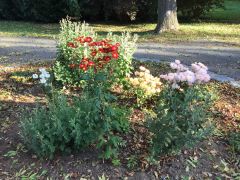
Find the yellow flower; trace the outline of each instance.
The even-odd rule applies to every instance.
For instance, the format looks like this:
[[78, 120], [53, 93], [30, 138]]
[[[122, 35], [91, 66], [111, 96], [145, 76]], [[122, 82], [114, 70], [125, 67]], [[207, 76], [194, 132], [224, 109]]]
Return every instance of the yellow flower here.
[[147, 71], [146, 70], [146, 68], [142, 66], [140, 66], [139, 69], [143, 72]]
[[158, 87], [156, 90], [157, 93], [160, 93], [161, 91], [160, 87], [159, 89]]
[[139, 76], [139, 72], [137, 70], [135, 73], [135, 76]]
[[139, 77], [144, 77], [144, 72], [140, 72], [139, 75]]
[[150, 74], [150, 72], [147, 68], [145, 71], [145, 73]]

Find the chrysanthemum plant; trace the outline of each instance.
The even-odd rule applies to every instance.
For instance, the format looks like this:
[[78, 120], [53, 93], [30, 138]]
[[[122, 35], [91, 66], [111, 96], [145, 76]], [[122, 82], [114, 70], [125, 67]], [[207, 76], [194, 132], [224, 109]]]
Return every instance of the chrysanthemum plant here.
[[111, 83], [124, 83], [126, 75], [131, 72], [131, 68], [132, 56], [136, 48], [137, 36], [132, 36], [128, 33], [124, 33], [120, 36], [109, 33], [104, 37], [98, 35], [88, 24], [84, 23], [80, 23], [72, 22], [67, 19], [63, 19], [60, 24], [61, 24], [61, 31], [59, 37], [58, 54], [54, 69], [54, 73], [57, 80], [61, 81], [65, 85], [69, 85], [80, 86], [86, 81], [80, 81], [81, 78], [87, 74], [92, 75], [98, 74], [98, 72], [104, 73], [111, 77]]
[[159, 76], [166, 81], [166, 86], [160, 94], [158, 106], [155, 110], [157, 116], [149, 120], [149, 128], [152, 135], [153, 133], [151, 151], [153, 156], [156, 156], [180, 151], [182, 148], [192, 146], [200, 140], [210, 134], [212, 128], [211, 119], [208, 112], [213, 102], [214, 97], [211, 91], [204, 83], [206, 83], [211, 79], [207, 72], [208, 68], [201, 63], [196, 63], [192, 64], [191, 70], [180, 63], [177, 59], [175, 62], [170, 64], [171, 68], [177, 72], [171, 73]]
[[[117, 159], [118, 151], [123, 142], [119, 134], [128, 130], [129, 125], [128, 120], [129, 111], [121, 107], [114, 105], [116, 98], [109, 92], [109, 88], [115, 83], [123, 83], [127, 74], [131, 72], [131, 60], [135, 47], [136, 38], [131, 36], [127, 33], [120, 36], [116, 36], [109, 33], [103, 40], [86, 24], [74, 23], [68, 20], [62, 20], [61, 25], [61, 31], [59, 39], [58, 52], [58, 56], [54, 68], [55, 79], [61, 81], [64, 85], [79, 86], [83, 87], [81, 96], [69, 104], [65, 95], [57, 92], [52, 94], [52, 99], [49, 99], [48, 105], [49, 109], [43, 108], [38, 109], [22, 123], [22, 133], [28, 136], [23, 136], [27, 145], [39, 155], [53, 157], [56, 151], [70, 151], [76, 149], [78, 150], [94, 144], [97, 149], [101, 150], [101, 157], [105, 159]], [[46, 83], [48, 74], [44, 71], [40, 78], [40, 83]], [[42, 112], [47, 116], [41, 117]], [[38, 132], [38, 134], [31, 133], [34, 131]], [[36, 74], [32, 78], [38, 78]], [[52, 142], [48, 142], [50, 138]], [[45, 121], [50, 123], [44, 123]]]
[[81, 79], [87, 83], [80, 97], [73, 97], [70, 104], [69, 99], [66, 95], [54, 90], [54, 86], [51, 85], [51, 78], [50, 73], [43, 68], [39, 68], [40, 74], [33, 74], [33, 79], [38, 79], [40, 84], [42, 84], [50, 98], [48, 98], [47, 104], [47, 108], [44, 106], [40, 106], [33, 111], [33, 113], [26, 115], [21, 123], [21, 133], [24, 141], [28, 148], [38, 155], [44, 157], [48, 157], [53, 158], [56, 152], [70, 153], [76, 150], [81, 150], [90, 146], [93, 145], [101, 152], [100, 157], [104, 159], [112, 159], [114, 163], [118, 156], [119, 148], [125, 143], [120, 136], [121, 133], [128, 131], [129, 127], [128, 117], [131, 112], [125, 108], [114, 105], [115, 98], [108, 90], [109, 80], [107, 74], [101, 71], [93, 74], [88, 71], [81, 76]]
[[140, 107], [149, 99], [157, 95], [161, 92], [162, 88], [162, 84], [159, 77], [155, 77], [151, 74], [149, 70], [142, 66], [141, 67], [140, 65], [139, 70], [134, 73], [135, 77], [128, 77], [127, 80], [128, 80], [130, 85], [131, 85], [130, 91], [136, 95], [137, 99], [137, 106]]

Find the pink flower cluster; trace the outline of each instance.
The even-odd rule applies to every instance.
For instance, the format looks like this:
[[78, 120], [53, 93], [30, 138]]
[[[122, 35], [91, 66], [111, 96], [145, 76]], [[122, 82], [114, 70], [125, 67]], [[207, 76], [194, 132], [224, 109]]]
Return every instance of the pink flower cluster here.
[[205, 83], [209, 81], [210, 81], [210, 77], [208, 73], [207, 72], [208, 69], [204, 64], [200, 63], [195, 63], [191, 65], [191, 70], [188, 69], [188, 68], [181, 64], [182, 63], [178, 60], [174, 60], [176, 61], [172, 63], [170, 63], [170, 67], [174, 70], [176, 70], [176, 72], [175, 73], [171, 73], [164, 75], [160, 75], [160, 77], [172, 83], [172, 88], [177, 89], [181, 88], [180, 87], [179, 83], [183, 83], [185, 82], [190, 86], [194, 84], [198, 84]]

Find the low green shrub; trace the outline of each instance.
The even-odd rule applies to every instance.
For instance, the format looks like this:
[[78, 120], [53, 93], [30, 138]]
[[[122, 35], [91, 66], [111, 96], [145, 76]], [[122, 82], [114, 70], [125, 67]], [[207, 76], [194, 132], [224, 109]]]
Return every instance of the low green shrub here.
[[119, 133], [127, 131], [129, 126], [128, 123], [128, 111], [124, 109], [119, 108], [113, 104], [114, 98], [113, 96], [100, 90], [96, 91], [99, 96], [91, 96], [87, 93], [82, 95], [81, 98], [76, 98], [71, 102], [69, 102], [65, 95], [55, 94], [49, 102], [47, 107], [40, 107], [34, 110], [34, 111], [31, 115], [26, 117], [21, 123], [21, 134], [27, 146], [37, 154], [42, 157], [46, 156], [52, 158], [56, 152], [60, 152], [69, 153], [76, 150], [80, 150], [95, 144], [98, 149], [102, 150], [101, 157], [106, 159], [115, 158], [118, 153], [118, 149], [123, 143]]
[[156, 117], [150, 119], [148, 122], [149, 129], [152, 134], [152, 144], [151, 148], [152, 156], [156, 156], [161, 155], [178, 152], [185, 147], [190, 147], [194, 145], [205, 137], [210, 134], [213, 126], [212, 126], [209, 115], [210, 115], [209, 110], [214, 101], [214, 97], [208, 87], [199, 84], [210, 80], [207, 71], [207, 67], [200, 63], [192, 65], [193, 72], [182, 65], [177, 59], [175, 63], [171, 63], [171, 68], [178, 71], [175, 73], [170, 73], [166, 75], [161, 75], [160, 77], [173, 84], [167, 84], [166, 86], [159, 96], [159, 105], [155, 108]]
[[229, 135], [228, 140], [232, 150], [237, 153], [240, 153], [240, 132], [231, 132]]
[[152, 152], [154, 156], [158, 155], [162, 155], [176, 152], [180, 151], [184, 147], [190, 147], [197, 143], [205, 137], [210, 134], [212, 125], [209, 122], [207, 109], [208, 110], [212, 103], [210, 94], [207, 89], [197, 87], [186, 89], [185, 88], [184, 92], [166, 87], [162, 92], [160, 98], [159, 105], [156, 110], [157, 117], [149, 121], [149, 130], [153, 133], [152, 146]]

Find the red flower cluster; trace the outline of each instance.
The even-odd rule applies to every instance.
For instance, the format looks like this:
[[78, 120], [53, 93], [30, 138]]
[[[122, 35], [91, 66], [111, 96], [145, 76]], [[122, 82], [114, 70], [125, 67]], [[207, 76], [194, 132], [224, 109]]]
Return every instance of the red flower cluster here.
[[67, 46], [73, 48], [77, 48], [77, 45], [72, 42], [68, 42]]
[[79, 65], [75, 64], [70, 64], [69, 67], [73, 69], [78, 67], [86, 72], [89, 68], [94, 67], [96, 71], [96, 69], [101, 68], [113, 59], [117, 59], [116, 60], [119, 58], [119, 54], [118, 50], [119, 50], [120, 43], [113, 44], [109, 43], [111, 42], [111, 40], [93, 41], [93, 39], [94, 38], [81, 36], [77, 38], [76, 37], [75, 42], [68, 42], [67, 46], [71, 48], [76, 48], [80, 46], [82, 46], [82, 44], [87, 43], [91, 52], [90, 54], [91, 58], [91, 59], [84, 57], [81, 61]]
[[87, 37], [81, 36], [77, 38], [74, 40], [81, 43], [90, 43], [94, 40], [90, 37]]

